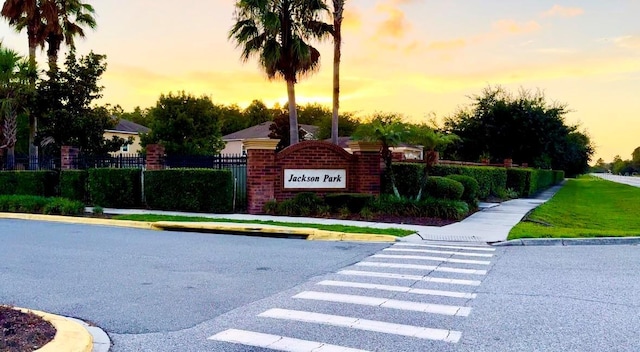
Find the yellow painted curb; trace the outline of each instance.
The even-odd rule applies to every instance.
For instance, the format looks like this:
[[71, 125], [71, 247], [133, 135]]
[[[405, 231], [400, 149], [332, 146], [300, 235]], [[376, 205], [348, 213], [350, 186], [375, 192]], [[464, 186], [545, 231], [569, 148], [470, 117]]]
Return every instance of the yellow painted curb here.
[[98, 225], [120, 227], [136, 228], [143, 229], [158, 229], [150, 222], [146, 222], [123, 220], [102, 219], [53, 215], [32, 214], [19, 213], [0, 213], [0, 218], [9, 219], [29, 220], [44, 221], [66, 223], [93, 225]]
[[22, 312], [36, 314], [52, 324], [56, 330], [54, 339], [36, 351], [41, 352], [91, 352], [93, 348], [93, 336], [81, 325], [64, 317], [40, 311], [15, 307], [11, 307]]
[[246, 233], [248, 234], [255, 233], [294, 235], [304, 237], [308, 240], [325, 241], [354, 241], [377, 242], [394, 242], [398, 239], [395, 236], [374, 234], [360, 234], [321, 230], [313, 228], [303, 228], [279, 226], [274, 225], [252, 224], [224, 223], [188, 222], [178, 222], [163, 221], [154, 223], [155, 227], [166, 230], [193, 230], [220, 231]]

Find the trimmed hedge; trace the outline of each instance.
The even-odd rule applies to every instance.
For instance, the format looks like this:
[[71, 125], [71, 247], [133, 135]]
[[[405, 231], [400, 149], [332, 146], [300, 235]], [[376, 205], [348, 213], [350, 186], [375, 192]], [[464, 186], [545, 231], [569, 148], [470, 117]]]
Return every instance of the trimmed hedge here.
[[370, 194], [350, 193], [330, 193], [325, 195], [324, 200], [327, 205], [331, 208], [331, 211], [339, 211], [342, 207], [346, 207], [350, 212], [355, 213], [359, 213], [373, 201], [374, 196]]
[[564, 172], [562, 171], [531, 169], [508, 169], [507, 176], [507, 186], [517, 192], [520, 197], [529, 197], [534, 195], [541, 191], [545, 190], [552, 186], [561, 182], [564, 178]]
[[472, 177], [478, 182], [479, 188], [478, 197], [481, 199], [485, 199], [491, 195], [497, 195], [504, 192], [507, 187], [507, 169], [500, 167], [470, 166], [446, 165], [435, 165], [432, 169], [432, 175], [439, 176], [445, 176], [458, 174]]
[[91, 204], [105, 207], [126, 208], [139, 207], [141, 204], [142, 193], [141, 180], [141, 169], [123, 169], [101, 168], [97, 169], [88, 169], [88, 188]]
[[85, 170], [63, 170], [60, 174], [60, 196], [64, 198], [86, 202], [87, 198], [87, 190], [88, 172]]
[[[418, 163], [394, 163], [392, 166], [394, 173], [396, 186], [401, 196], [408, 197], [413, 197], [417, 196], [421, 179], [423, 174], [425, 165]], [[382, 194], [393, 194], [392, 186], [391, 185], [389, 172], [385, 171], [382, 176], [381, 183]]]
[[427, 217], [456, 220], [464, 218], [469, 212], [469, 206], [465, 201], [429, 198], [418, 201], [414, 199], [402, 198], [399, 199], [393, 196], [383, 195], [371, 203], [370, 207], [373, 212], [397, 216], [420, 217]]
[[432, 176], [427, 178], [425, 186], [425, 190], [428, 195], [434, 198], [441, 199], [460, 200], [463, 194], [464, 190], [464, 186], [459, 182], [453, 179], [444, 177], [436, 176]]
[[233, 195], [234, 183], [232, 174], [230, 170], [192, 169], [172, 169], [168, 170], [161, 170], [145, 171], [144, 177], [145, 181], [144, 188], [147, 206], [152, 209], [201, 212], [228, 213], [233, 211]]
[[461, 175], [448, 175], [447, 177], [459, 182], [463, 185], [464, 189], [461, 199], [468, 203], [471, 207], [472, 206], [476, 207], [477, 205], [479, 189], [479, 185], [477, 181], [473, 178], [469, 176]]
[[58, 197], [51, 198], [29, 195], [0, 195], [0, 212], [38, 213], [56, 215], [79, 215], [84, 213], [84, 204], [81, 202]]
[[47, 196], [52, 196], [56, 195], [56, 187], [58, 183], [58, 174], [54, 171], [0, 171], [0, 194], [11, 195], [11, 194], [22, 195]]

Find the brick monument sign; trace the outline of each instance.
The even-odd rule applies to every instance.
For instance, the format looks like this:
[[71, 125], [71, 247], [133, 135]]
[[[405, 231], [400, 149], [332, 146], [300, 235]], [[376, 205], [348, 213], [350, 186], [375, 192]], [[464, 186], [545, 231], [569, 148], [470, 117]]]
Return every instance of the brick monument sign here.
[[289, 147], [279, 152], [275, 151], [278, 140], [253, 139], [244, 142], [247, 153], [247, 183], [248, 213], [253, 214], [262, 214], [266, 202], [273, 200], [281, 201], [292, 198], [298, 193], [311, 191], [321, 195], [328, 193], [364, 193], [378, 195], [380, 191], [380, 147], [378, 143], [364, 142], [351, 142], [349, 146], [353, 154], [331, 143], [318, 141], [304, 141]]

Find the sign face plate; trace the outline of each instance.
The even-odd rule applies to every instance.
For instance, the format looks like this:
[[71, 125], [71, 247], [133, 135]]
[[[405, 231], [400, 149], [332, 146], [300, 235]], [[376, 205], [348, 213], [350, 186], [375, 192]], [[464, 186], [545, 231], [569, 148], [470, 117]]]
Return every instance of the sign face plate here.
[[346, 169], [284, 169], [284, 189], [346, 189]]

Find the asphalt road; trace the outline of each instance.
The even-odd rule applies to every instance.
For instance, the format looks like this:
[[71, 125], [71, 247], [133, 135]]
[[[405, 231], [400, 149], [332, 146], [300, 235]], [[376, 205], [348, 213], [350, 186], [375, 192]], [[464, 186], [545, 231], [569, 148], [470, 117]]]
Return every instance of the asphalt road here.
[[[640, 246], [513, 247], [439, 248], [408, 245], [332, 243], [183, 233], [172, 233], [0, 220], [0, 302], [41, 309], [91, 320], [106, 330], [114, 341], [113, 351], [205, 351], [228, 352], [271, 351], [258, 347], [224, 341], [224, 334], [238, 332], [315, 341], [366, 351], [490, 351], [640, 351], [640, 295]], [[387, 328], [402, 325], [402, 331], [423, 327], [437, 330], [421, 331], [422, 337], [404, 336]], [[342, 325], [337, 317], [359, 318], [360, 328]], [[333, 316], [332, 322], [308, 322]], [[462, 293], [471, 293], [474, 297], [453, 297]], [[436, 336], [444, 330], [445, 334], [447, 342]], [[254, 343], [265, 336], [251, 335]], [[299, 343], [281, 338], [280, 343]], [[410, 287], [412, 292], [397, 292]]]

